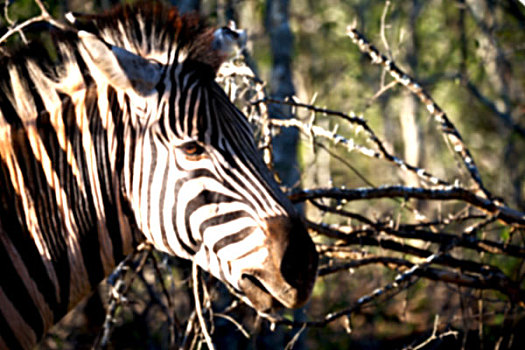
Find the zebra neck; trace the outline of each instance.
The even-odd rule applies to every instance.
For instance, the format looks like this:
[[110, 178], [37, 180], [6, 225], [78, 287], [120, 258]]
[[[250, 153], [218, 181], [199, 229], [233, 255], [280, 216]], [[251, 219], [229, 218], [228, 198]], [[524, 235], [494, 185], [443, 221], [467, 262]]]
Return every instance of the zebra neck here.
[[[43, 97], [38, 89], [32, 91], [20, 89], [18, 98], [34, 102], [32, 107], [37, 117], [22, 113], [25, 109], [12, 105], [14, 91], [0, 90], [0, 196], [0, 265], [2, 269], [0, 281], [0, 330], [1, 339], [11, 331], [18, 340], [36, 343], [49, 327], [63, 316], [95, 287], [134, 246], [131, 225], [120, 194], [117, 155], [119, 151], [118, 138], [118, 118], [122, 117], [122, 112], [113, 100], [116, 95], [111, 89], [105, 89], [105, 97], [99, 88], [93, 87], [66, 95], [54, 90]], [[45, 96], [60, 102], [51, 110]]]

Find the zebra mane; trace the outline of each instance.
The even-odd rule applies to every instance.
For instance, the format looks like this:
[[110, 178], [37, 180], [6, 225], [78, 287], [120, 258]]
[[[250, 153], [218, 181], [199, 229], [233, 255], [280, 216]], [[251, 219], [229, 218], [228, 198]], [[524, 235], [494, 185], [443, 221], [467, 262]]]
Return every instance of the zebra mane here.
[[[45, 45], [37, 41], [13, 50], [4, 50], [0, 56], [0, 105], [12, 105], [19, 116], [35, 115], [34, 105], [34, 97], [40, 95], [43, 101], [56, 101], [57, 96], [54, 91], [70, 95], [76, 91], [87, 88], [95, 77], [91, 77], [79, 55], [79, 43], [86, 34], [101, 39], [100, 44], [124, 50], [152, 62], [168, 65], [190, 62], [197, 63], [200, 76], [213, 81], [218, 69], [228, 54], [222, 42], [217, 43], [215, 28], [209, 26], [195, 13], [180, 15], [176, 7], [166, 6], [159, 2], [140, 2], [132, 5], [126, 4], [96, 15], [83, 15], [67, 14], [66, 19], [71, 23], [63, 28], [54, 28], [50, 29], [53, 45]], [[138, 73], [148, 78], [149, 70], [137, 68]], [[10, 117], [6, 116], [8, 121], [13, 122]]]
[[[36, 40], [26, 45], [0, 50], [0, 87], [7, 92], [11, 73], [9, 69], [16, 69], [23, 80], [28, 81], [38, 76], [46, 76], [59, 85], [71, 85], [75, 81], [80, 85], [82, 79], [79, 75], [79, 69], [70, 67], [78, 64], [77, 48], [78, 34], [83, 31], [90, 33], [103, 40], [106, 44], [126, 50], [141, 57], [166, 65], [187, 61], [198, 62], [204, 70], [200, 73], [208, 73], [211, 80], [228, 54], [221, 46], [216, 45], [214, 33], [215, 28], [208, 26], [205, 21], [195, 13], [180, 15], [176, 7], [166, 6], [159, 2], [140, 2], [132, 5], [128, 4], [118, 6], [101, 14], [90, 15], [69, 13], [66, 18], [71, 24], [65, 26], [65, 30], [57, 28], [50, 29], [53, 46]], [[25, 70], [23, 62], [31, 66], [32, 74]], [[60, 86], [54, 85], [60, 90]]]
[[67, 17], [77, 29], [87, 31], [100, 37], [107, 43], [124, 49], [145, 58], [154, 60], [162, 64], [173, 64], [172, 60], [176, 58], [181, 61], [186, 59], [203, 63], [211, 67], [215, 73], [225, 58], [224, 52], [214, 48], [214, 28], [207, 26], [206, 22], [195, 13], [180, 15], [176, 7], [167, 7], [158, 2], [142, 2], [135, 5], [121, 5], [100, 15], [71, 15]]

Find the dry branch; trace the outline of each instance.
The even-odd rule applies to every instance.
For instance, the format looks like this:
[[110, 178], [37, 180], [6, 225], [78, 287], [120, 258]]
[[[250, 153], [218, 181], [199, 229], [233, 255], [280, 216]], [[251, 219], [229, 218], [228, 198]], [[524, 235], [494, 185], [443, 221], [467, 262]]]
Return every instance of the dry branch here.
[[297, 128], [305, 134], [315, 138], [325, 138], [331, 140], [336, 145], [344, 145], [348, 151], [356, 150], [362, 154], [371, 157], [379, 159], [385, 159], [403, 170], [406, 170], [415, 174], [429, 184], [447, 186], [449, 183], [431, 174], [424, 169], [408, 164], [402, 159], [391, 154], [386, 148], [381, 140], [369, 126], [366, 120], [353, 113], [349, 115], [345, 113], [291, 100], [279, 100], [268, 98], [252, 102], [255, 104], [265, 103], [276, 104], [283, 104], [306, 109], [327, 116], [336, 116], [350, 123], [360, 126], [368, 136], [370, 141], [375, 144], [378, 150], [373, 150], [364, 146], [356, 144], [353, 140], [345, 138], [333, 131], [329, 131], [318, 126], [303, 122], [297, 119], [271, 119], [267, 122], [273, 126], [280, 127], [293, 127]]
[[377, 188], [343, 189], [335, 188], [302, 190], [298, 190], [290, 195], [292, 201], [296, 202], [320, 198], [327, 198], [340, 199], [348, 201], [359, 200], [366, 200], [382, 198], [396, 198], [415, 199], [438, 200], [444, 201], [455, 200], [463, 201], [483, 211], [495, 216], [499, 219], [508, 224], [523, 227], [525, 224], [525, 214], [507, 207], [499, 202], [483, 198], [476, 195], [470, 191], [459, 187], [446, 187], [442, 189], [429, 189], [412, 187], [396, 186], [386, 186]]
[[446, 114], [432, 98], [415, 79], [406, 74], [391, 60], [384, 55], [376, 48], [353, 26], [347, 27], [347, 34], [363, 53], [369, 56], [372, 63], [380, 65], [397, 81], [403, 85], [410, 91], [417, 96], [419, 100], [423, 103], [434, 120], [441, 126], [441, 130], [451, 144], [455, 152], [462, 160], [481, 193], [491, 200], [492, 196], [484, 186], [478, 169], [470, 152], [466, 146], [459, 132], [450, 120]]

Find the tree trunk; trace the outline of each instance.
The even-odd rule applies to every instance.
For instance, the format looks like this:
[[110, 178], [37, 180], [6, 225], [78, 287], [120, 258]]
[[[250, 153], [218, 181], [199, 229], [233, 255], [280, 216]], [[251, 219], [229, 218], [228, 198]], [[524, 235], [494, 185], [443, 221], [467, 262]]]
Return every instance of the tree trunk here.
[[[404, 145], [404, 158], [407, 163], [416, 166], [421, 166], [421, 148], [423, 144], [422, 139], [422, 134], [418, 126], [417, 120], [418, 102], [415, 96], [408, 91], [405, 91], [402, 104], [402, 109], [400, 115], [400, 121], [402, 137]], [[421, 8], [421, 5], [418, 0], [415, 0], [407, 4], [410, 19], [406, 34], [408, 39], [405, 44], [406, 51], [405, 54], [405, 60], [408, 66], [408, 72], [413, 76], [417, 76], [417, 50], [416, 21]], [[419, 179], [417, 175], [411, 173], [406, 175], [404, 181], [407, 186], [419, 186]]]
[[180, 12], [181, 13], [185, 13], [195, 11], [199, 12], [200, 8], [200, 0], [170, 0], [170, 4], [177, 6]]
[[[292, 79], [291, 65], [294, 39], [289, 24], [289, 0], [267, 0], [266, 4], [265, 23], [266, 30], [270, 37], [271, 49], [273, 58], [273, 62], [270, 80], [270, 96], [277, 99], [285, 99], [295, 95], [295, 90]], [[284, 185], [290, 187], [297, 186], [300, 181], [300, 174], [297, 161], [297, 147], [299, 139], [299, 132], [294, 128], [285, 128], [272, 140], [273, 154], [273, 162], [274, 168]], [[270, 116], [285, 119], [291, 117], [291, 106], [269, 105]], [[294, 349], [304, 349], [304, 336], [299, 336], [294, 345]], [[297, 309], [294, 313], [294, 318], [299, 321], [305, 318], [303, 311]], [[294, 333], [300, 330], [296, 329]]]
[[[292, 96], [296, 93], [292, 82], [291, 59], [293, 48], [293, 36], [289, 24], [289, 0], [267, 0], [266, 4], [265, 25], [270, 38], [273, 63], [270, 80], [270, 91], [271, 97], [278, 99], [284, 99]], [[283, 130], [273, 140], [273, 144], [274, 168], [285, 186], [296, 186], [300, 178], [297, 166], [297, 146], [299, 135], [297, 130], [289, 128]], [[269, 114], [273, 117], [281, 118], [285, 119], [291, 117], [291, 108], [287, 106], [270, 105]]]

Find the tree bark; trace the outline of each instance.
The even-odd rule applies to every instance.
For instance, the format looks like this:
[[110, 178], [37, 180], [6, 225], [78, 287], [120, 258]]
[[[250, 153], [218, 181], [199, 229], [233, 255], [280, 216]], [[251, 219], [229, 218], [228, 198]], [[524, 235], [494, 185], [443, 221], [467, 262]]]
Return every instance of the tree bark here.
[[177, 6], [180, 12], [181, 13], [185, 13], [195, 11], [199, 12], [200, 8], [200, 0], [170, 0], [170, 4]]
[[[293, 96], [295, 92], [294, 86], [292, 80], [291, 59], [293, 50], [293, 36], [289, 24], [289, 0], [267, 0], [266, 4], [265, 23], [266, 30], [270, 37], [271, 49], [273, 58], [273, 62], [270, 80], [270, 94], [272, 98], [281, 100]], [[297, 130], [289, 128], [284, 130], [273, 139], [274, 161], [274, 168], [285, 186], [296, 186], [300, 178], [297, 166], [297, 147], [299, 135]], [[285, 119], [291, 117], [291, 106], [286, 106], [273, 104], [269, 106], [269, 112], [271, 117]]]
[[[273, 59], [270, 81], [270, 97], [282, 100], [296, 95], [293, 83], [291, 66], [292, 60], [294, 37], [289, 24], [289, 0], [267, 0], [266, 4], [265, 23], [266, 30], [270, 37], [271, 50]], [[297, 147], [299, 139], [299, 131], [294, 128], [286, 128], [272, 140], [274, 168], [285, 186], [293, 187], [298, 185], [300, 181], [300, 176], [297, 159]], [[291, 106], [270, 104], [269, 109], [270, 116], [285, 119], [292, 117]], [[305, 348], [304, 336], [300, 336], [295, 341], [293, 349], [301, 349]], [[300, 308], [294, 312], [294, 318], [299, 321], [306, 318], [303, 312]], [[295, 328], [294, 333], [300, 330]]]

